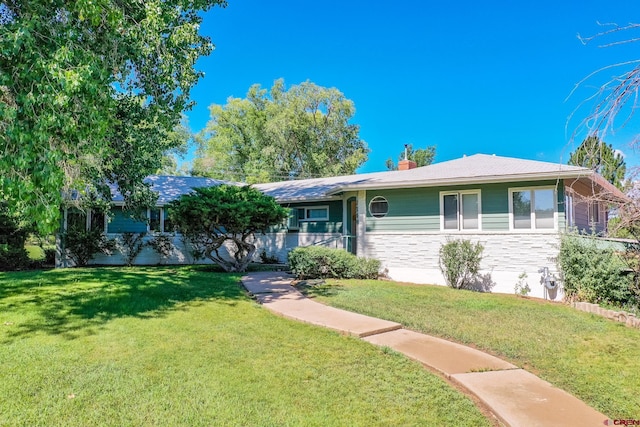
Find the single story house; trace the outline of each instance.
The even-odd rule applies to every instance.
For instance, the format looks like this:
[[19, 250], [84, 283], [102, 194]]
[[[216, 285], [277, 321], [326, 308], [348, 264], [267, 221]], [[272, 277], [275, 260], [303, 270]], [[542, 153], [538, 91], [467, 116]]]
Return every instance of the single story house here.
[[[438, 266], [439, 248], [450, 239], [467, 239], [484, 245], [482, 268], [483, 281], [478, 286], [494, 292], [512, 293], [520, 275], [526, 273], [532, 296], [556, 299], [562, 296], [561, 282], [554, 288], [560, 235], [569, 229], [606, 231], [609, 203], [627, 199], [622, 192], [588, 168], [483, 154], [478, 154], [418, 168], [409, 160], [400, 161], [399, 171], [392, 171], [260, 184], [254, 186], [292, 210], [287, 224], [259, 237], [258, 246], [269, 255], [285, 262], [288, 251], [298, 246], [317, 245], [346, 249], [358, 255], [379, 259], [387, 275], [392, 279], [417, 283], [445, 284]], [[87, 226], [103, 227], [109, 235], [130, 231], [160, 232], [172, 230], [164, 213], [164, 205], [195, 187], [217, 185], [223, 182], [207, 178], [152, 176], [147, 179], [159, 194], [158, 206], [148, 212], [148, 222], [135, 222], [121, 211], [122, 198], [115, 194], [111, 222], [103, 216], [85, 218]], [[168, 263], [190, 263], [188, 251], [177, 232], [173, 237], [177, 250]], [[158, 263], [157, 255], [147, 247], [135, 262], [142, 264]], [[121, 264], [122, 256], [98, 256], [93, 262], [99, 264]], [[545, 267], [550, 273], [551, 286], [545, 286], [542, 277]], [[64, 226], [77, 214], [65, 209]]]

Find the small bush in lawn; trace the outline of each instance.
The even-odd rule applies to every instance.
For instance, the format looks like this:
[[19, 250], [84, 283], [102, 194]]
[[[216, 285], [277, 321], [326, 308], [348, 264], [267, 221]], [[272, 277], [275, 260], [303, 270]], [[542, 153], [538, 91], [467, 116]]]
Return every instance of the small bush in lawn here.
[[360, 258], [342, 249], [334, 249], [317, 246], [311, 246], [307, 247], [299, 247], [290, 252], [288, 257], [288, 261], [292, 271], [298, 278], [303, 279], [326, 278], [336, 278], [377, 279], [380, 266], [380, 261], [373, 259]]
[[439, 261], [440, 269], [448, 286], [457, 289], [466, 289], [471, 288], [477, 278], [484, 248], [479, 242], [475, 244], [468, 240], [448, 240], [445, 244], [441, 246], [439, 253]]
[[603, 303], [624, 304], [634, 302], [634, 295], [632, 289], [632, 276], [622, 274], [626, 268], [625, 263], [614, 249], [605, 247], [592, 237], [569, 234], [562, 237], [558, 261], [563, 277], [564, 290], [567, 298], [593, 303]]

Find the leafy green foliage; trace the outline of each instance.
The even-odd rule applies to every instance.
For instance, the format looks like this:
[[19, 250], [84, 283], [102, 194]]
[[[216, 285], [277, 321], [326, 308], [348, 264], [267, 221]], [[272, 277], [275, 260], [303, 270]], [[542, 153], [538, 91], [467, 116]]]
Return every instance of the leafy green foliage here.
[[329, 278], [338, 278], [377, 279], [380, 268], [380, 261], [373, 259], [360, 258], [342, 249], [334, 249], [318, 246], [309, 246], [307, 247], [298, 247], [292, 250], [288, 256], [288, 261], [292, 272], [300, 279]]
[[0, 158], [0, 190], [11, 202], [11, 208], [36, 221], [42, 233], [57, 229], [62, 199], [96, 191], [108, 199], [106, 181], [117, 183], [128, 204], [135, 205], [138, 193], [146, 189], [140, 184], [143, 177], [156, 171], [161, 165], [163, 153], [177, 144], [170, 134], [180, 120], [182, 111], [190, 107], [189, 92], [202, 74], [194, 69], [195, 61], [213, 50], [210, 40], [198, 34], [201, 13], [216, 4], [225, 6], [224, 0], [129, 1], [124, 0], [68, 1], [11, 0], [1, 2], [0, 33], [0, 137], [3, 154]]
[[625, 263], [614, 249], [603, 246], [603, 242], [598, 243], [594, 237], [571, 234], [562, 236], [558, 261], [563, 277], [565, 293], [568, 298], [593, 303], [606, 303], [623, 304], [631, 301], [634, 297], [632, 290], [632, 275], [622, 274], [626, 268]]
[[26, 268], [29, 264], [29, 259], [28, 254], [25, 248], [25, 243], [30, 229], [16, 212], [11, 212], [6, 202], [0, 200], [0, 270], [14, 270]]
[[525, 296], [527, 296], [531, 291], [531, 289], [526, 279], [527, 279], [528, 276], [526, 272], [522, 272], [518, 277], [518, 283], [517, 281], [514, 287], [514, 291], [516, 295]]
[[171, 220], [188, 240], [190, 244], [195, 250], [222, 267], [226, 271], [245, 271], [256, 251], [255, 240], [255, 233], [264, 233], [272, 226], [279, 224], [288, 217], [288, 210], [277, 203], [274, 198], [266, 195], [254, 188], [247, 186], [220, 185], [206, 188], [195, 188], [193, 192], [182, 196], [168, 205], [168, 213]]
[[441, 246], [439, 253], [439, 265], [442, 273], [448, 286], [457, 289], [468, 289], [472, 287], [478, 275], [484, 247], [478, 242], [475, 244], [468, 240], [458, 239], [456, 240], [450, 240]]
[[131, 266], [144, 247], [144, 243], [143, 239], [146, 233], [142, 232], [135, 233], [133, 232], [125, 232], [120, 234], [116, 241], [116, 247], [124, 258], [127, 266]]
[[62, 251], [67, 254], [73, 261], [76, 267], [86, 266], [97, 254], [102, 253], [110, 256], [116, 247], [116, 242], [108, 238], [102, 230], [93, 228], [88, 230], [76, 227], [73, 227], [60, 234]]
[[621, 154], [613, 149], [612, 145], [600, 140], [598, 136], [588, 136], [581, 144], [570, 156], [568, 164], [590, 168], [600, 174], [608, 181], [620, 189], [624, 187], [623, 182], [625, 178], [626, 170], [626, 164]]
[[335, 88], [325, 88], [308, 81], [285, 90], [284, 80], [276, 80], [269, 92], [254, 84], [249, 90], [245, 99], [230, 98], [226, 105], [211, 105], [211, 119], [204, 134], [199, 137], [199, 147], [194, 164], [194, 174], [251, 183], [279, 181], [295, 178], [307, 178], [351, 174], [367, 159], [368, 148], [359, 136], [359, 126], [349, 123], [355, 112], [354, 104]]
[[[418, 167], [426, 166], [431, 164], [435, 158], [436, 148], [435, 146], [429, 146], [422, 148], [414, 149], [412, 144], [408, 144], [407, 149], [407, 159], [415, 161]], [[398, 166], [391, 158], [386, 159], [386, 165], [387, 169], [391, 171], [398, 170]], [[405, 159], [405, 153], [404, 151], [399, 154], [398, 159], [399, 161]]]
[[22, 248], [0, 243], [0, 271], [21, 270], [30, 267], [31, 261], [26, 250], [23, 246]]

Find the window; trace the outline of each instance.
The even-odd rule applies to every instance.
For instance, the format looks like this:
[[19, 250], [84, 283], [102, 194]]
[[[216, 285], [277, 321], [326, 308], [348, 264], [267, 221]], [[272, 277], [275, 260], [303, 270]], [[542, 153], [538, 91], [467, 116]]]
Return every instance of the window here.
[[159, 208], [153, 208], [149, 210], [149, 231], [154, 232], [160, 232], [162, 231], [161, 224], [161, 209]]
[[441, 228], [444, 230], [479, 230], [481, 222], [480, 193], [479, 189], [474, 191], [454, 192], [441, 193]]
[[175, 231], [172, 223], [168, 217], [166, 209], [162, 208], [153, 208], [148, 210], [149, 226], [148, 232], [171, 232]]
[[174, 225], [168, 215], [168, 213], [166, 209], [162, 208], [162, 212], [163, 230], [165, 232], [172, 232], [176, 231]]
[[376, 196], [370, 201], [369, 206], [369, 211], [372, 216], [376, 218], [381, 218], [386, 216], [389, 208], [387, 200], [381, 196]]
[[574, 201], [573, 194], [567, 193], [565, 197], [565, 210], [566, 224], [569, 229], [575, 226], [575, 222]]
[[106, 218], [104, 212], [96, 211], [91, 210], [90, 221], [90, 229], [93, 230], [97, 230], [103, 232], [105, 231], [105, 220]]
[[289, 215], [283, 222], [283, 226], [287, 228], [289, 230], [299, 230], [299, 212], [300, 210], [296, 208], [290, 208]]
[[512, 216], [512, 228], [517, 230], [528, 229], [555, 229], [556, 195], [554, 188], [536, 188], [532, 189], [510, 189], [510, 208]]
[[75, 229], [76, 230], [97, 230], [103, 232], [105, 231], [105, 221], [106, 217], [104, 213], [96, 210], [89, 210], [89, 215], [84, 211], [74, 207], [69, 207], [67, 210], [67, 215], [66, 220], [67, 230]]
[[329, 217], [329, 210], [328, 206], [317, 206], [315, 207], [307, 207], [298, 209], [298, 217], [299, 221], [328, 221]]
[[598, 224], [600, 221], [599, 216], [600, 218], [599, 212], [600, 214], [599, 204], [596, 200], [589, 205], [589, 219], [591, 224]]
[[87, 217], [85, 212], [79, 209], [73, 207], [67, 208], [67, 215], [66, 222], [67, 230], [75, 229], [76, 230], [86, 230], [87, 226]]

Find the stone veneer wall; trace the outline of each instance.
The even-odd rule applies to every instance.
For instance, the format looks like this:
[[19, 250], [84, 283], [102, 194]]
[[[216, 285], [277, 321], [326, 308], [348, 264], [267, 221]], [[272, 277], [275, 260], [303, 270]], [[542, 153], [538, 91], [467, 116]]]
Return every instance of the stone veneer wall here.
[[527, 281], [532, 290], [530, 296], [552, 299], [560, 299], [563, 293], [561, 288], [549, 292], [540, 282], [541, 274], [537, 271], [542, 267], [548, 267], [551, 272], [558, 276], [556, 261], [559, 249], [559, 235], [554, 233], [459, 233], [446, 235], [442, 234], [393, 234], [368, 232], [366, 236], [365, 256], [379, 259], [391, 278], [397, 280], [444, 285], [445, 281], [439, 269], [439, 248], [449, 239], [465, 239], [480, 243], [485, 247], [481, 264], [482, 274], [493, 284], [492, 291], [502, 293], [514, 293], [514, 287], [523, 272], [527, 273]]

